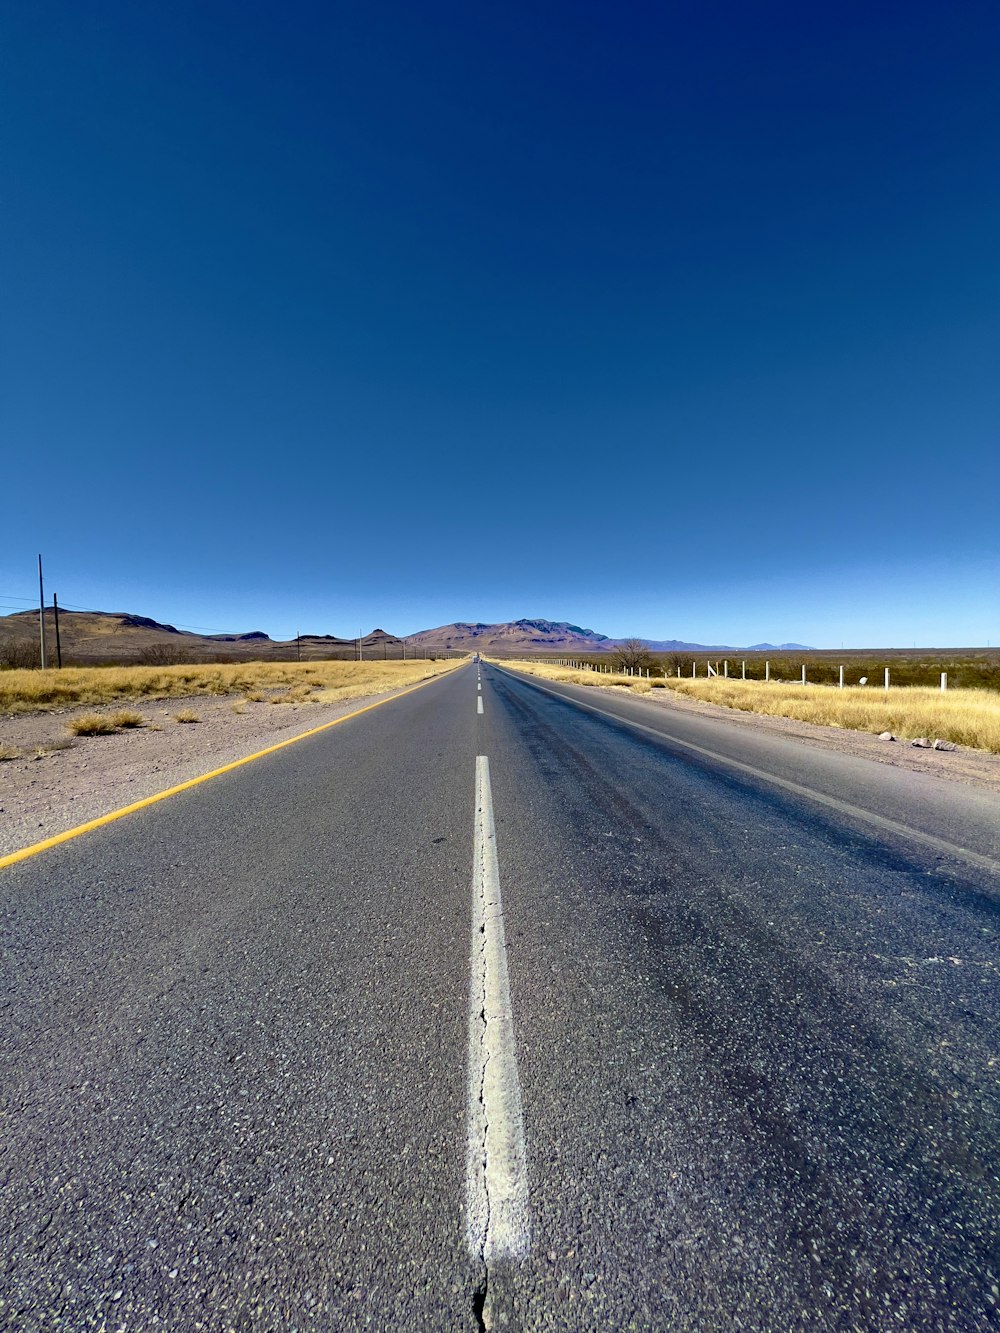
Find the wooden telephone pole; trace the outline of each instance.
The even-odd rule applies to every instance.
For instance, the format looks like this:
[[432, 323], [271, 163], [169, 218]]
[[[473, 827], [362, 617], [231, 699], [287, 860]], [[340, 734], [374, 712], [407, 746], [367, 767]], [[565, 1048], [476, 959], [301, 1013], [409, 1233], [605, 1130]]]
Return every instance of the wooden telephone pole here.
[[38, 558], [39, 600], [40, 662], [42, 670], [46, 669], [46, 634], [44, 616], [44, 596], [42, 562], [42, 557], [39, 552]]
[[61, 669], [62, 665], [61, 648], [57, 595], [53, 594], [54, 627], [55, 631], [57, 662], [57, 666]]

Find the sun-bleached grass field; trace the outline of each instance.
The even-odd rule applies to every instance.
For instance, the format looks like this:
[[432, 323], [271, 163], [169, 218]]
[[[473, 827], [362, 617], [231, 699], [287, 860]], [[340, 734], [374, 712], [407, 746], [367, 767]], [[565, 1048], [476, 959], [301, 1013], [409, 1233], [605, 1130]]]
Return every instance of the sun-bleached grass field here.
[[242, 695], [253, 701], [333, 703], [410, 685], [456, 668], [460, 661], [408, 661], [314, 662], [302, 663], [270, 662], [152, 667], [128, 666], [34, 670], [11, 670], [0, 672], [0, 714], [50, 711], [82, 705], [94, 705], [207, 695], [211, 696]]
[[1000, 693], [984, 689], [953, 689], [946, 691], [922, 687], [892, 687], [888, 692], [876, 686], [839, 688], [835, 686], [770, 682], [755, 682], [721, 678], [697, 679], [666, 677], [638, 678], [565, 668], [524, 659], [502, 663], [537, 676], [589, 686], [620, 686], [641, 694], [666, 687], [674, 692], [737, 710], [801, 720], [821, 725], [877, 733], [889, 731], [902, 741], [918, 738], [938, 739], [1000, 754]]

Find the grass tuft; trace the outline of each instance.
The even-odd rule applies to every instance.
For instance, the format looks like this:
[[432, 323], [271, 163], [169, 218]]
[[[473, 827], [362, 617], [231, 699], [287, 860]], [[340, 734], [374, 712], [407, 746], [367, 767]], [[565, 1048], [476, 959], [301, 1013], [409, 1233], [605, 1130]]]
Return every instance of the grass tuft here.
[[200, 723], [201, 720], [198, 714], [191, 709], [183, 709], [174, 714], [175, 722], [183, 724], [189, 724]]
[[92, 714], [84, 714], [73, 719], [67, 724], [68, 729], [73, 735], [84, 736], [109, 735], [115, 733], [118, 729], [110, 717], [94, 713]]
[[116, 727], [123, 729], [132, 729], [145, 726], [145, 720], [142, 715], [133, 710], [119, 710], [112, 715], [111, 720]]
[[281, 694], [271, 697], [269, 701], [272, 704], [298, 704], [306, 702], [316, 702], [315, 686], [309, 683], [298, 683]]
[[4, 743], [0, 743], [0, 762], [12, 761], [22, 757], [21, 752], [15, 747]]

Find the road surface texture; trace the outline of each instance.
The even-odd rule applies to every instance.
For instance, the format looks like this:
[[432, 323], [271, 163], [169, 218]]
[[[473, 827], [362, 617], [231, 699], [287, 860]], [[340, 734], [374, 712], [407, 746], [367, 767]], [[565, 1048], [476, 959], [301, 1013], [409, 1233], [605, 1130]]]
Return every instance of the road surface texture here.
[[474, 664], [316, 736], [0, 871], [0, 1329], [43, 1331], [454, 1329], [734, 1331], [985, 1330], [998, 1327], [1000, 805], [995, 797], [592, 690], [557, 685]]

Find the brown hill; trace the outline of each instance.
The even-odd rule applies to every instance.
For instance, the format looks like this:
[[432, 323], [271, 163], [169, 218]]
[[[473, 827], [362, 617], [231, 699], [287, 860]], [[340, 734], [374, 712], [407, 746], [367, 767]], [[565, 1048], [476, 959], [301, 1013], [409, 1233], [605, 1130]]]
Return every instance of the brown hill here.
[[614, 642], [603, 635], [566, 622], [553, 622], [543, 619], [522, 619], [517, 621], [488, 624], [482, 623], [457, 622], [434, 629], [419, 632], [408, 637], [407, 644], [424, 648], [445, 651], [486, 652], [498, 655], [543, 652], [590, 654], [615, 648]]
[[[357, 652], [357, 640], [328, 635], [301, 635], [299, 640], [273, 641], [262, 630], [232, 635], [209, 635], [184, 631], [146, 617], [128, 613], [59, 610], [59, 625], [64, 665], [133, 664], [161, 665], [212, 661], [353, 659]], [[0, 617], [0, 666], [37, 666], [39, 659], [38, 609]], [[377, 628], [362, 638], [363, 656], [390, 659], [403, 657], [403, 643], [398, 637]], [[53, 612], [46, 610], [48, 665], [56, 664], [56, 638]], [[430, 651], [421, 645], [414, 653]], [[412, 655], [407, 644], [406, 656]]]

